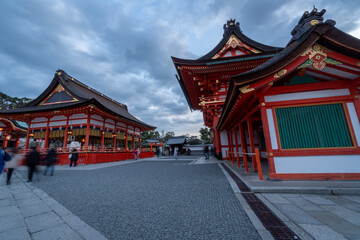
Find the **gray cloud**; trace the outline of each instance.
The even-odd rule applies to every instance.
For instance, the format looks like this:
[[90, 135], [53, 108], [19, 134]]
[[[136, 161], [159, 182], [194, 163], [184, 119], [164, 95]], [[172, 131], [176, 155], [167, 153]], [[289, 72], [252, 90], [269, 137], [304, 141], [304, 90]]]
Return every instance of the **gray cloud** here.
[[[56, 69], [60, 68], [86, 84], [122, 103], [127, 104], [131, 113], [152, 125], [158, 126], [158, 130], [173, 131], [177, 134], [197, 134], [202, 124], [202, 114], [198, 112], [191, 113], [178, 83], [174, 76], [176, 72], [171, 60], [170, 56], [193, 59], [205, 54], [209, 51], [221, 40], [223, 32], [222, 25], [230, 18], [236, 18], [239, 22], [244, 34], [261, 43], [276, 46], [284, 46], [290, 38], [290, 32], [304, 11], [311, 10], [314, 1], [236, 1], [211, 0], [207, 1], [154, 1], [150, 0], [120, 1], [72, 1], [68, 0], [50, 1], [38, 0], [30, 1], [21, 0], [17, 1], [0, 1], [0, 83], [4, 92], [12, 96], [36, 98], [50, 82]], [[314, 2], [319, 9], [326, 8], [325, 19], [331, 18], [337, 21], [337, 26], [346, 32], [359, 28], [359, 7], [355, 1], [322, 1]]]

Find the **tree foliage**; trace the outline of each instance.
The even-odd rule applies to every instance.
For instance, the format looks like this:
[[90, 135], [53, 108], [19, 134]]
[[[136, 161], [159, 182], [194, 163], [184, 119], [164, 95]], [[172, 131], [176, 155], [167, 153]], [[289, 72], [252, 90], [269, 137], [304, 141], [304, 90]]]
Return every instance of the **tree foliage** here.
[[189, 138], [189, 142], [187, 142], [191, 145], [197, 145], [202, 144], [202, 141], [196, 136], [190, 136]]
[[0, 105], [1, 109], [10, 109], [19, 108], [23, 106], [32, 101], [32, 99], [26, 97], [22, 97], [22, 98], [8, 96], [7, 94], [0, 92]]
[[212, 143], [211, 138], [210, 132], [209, 128], [205, 128], [207, 127], [203, 128], [202, 128], [199, 130], [200, 136], [201, 141], [205, 143], [206, 144]]

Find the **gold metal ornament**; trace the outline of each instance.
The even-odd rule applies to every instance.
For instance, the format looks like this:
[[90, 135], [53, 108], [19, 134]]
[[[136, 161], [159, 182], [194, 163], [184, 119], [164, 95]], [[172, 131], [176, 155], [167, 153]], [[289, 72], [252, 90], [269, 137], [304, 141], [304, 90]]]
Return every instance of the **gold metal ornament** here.
[[286, 74], [287, 70], [285, 69], [283, 69], [279, 71], [274, 75], [274, 78], [278, 78]]
[[249, 85], [246, 86], [239, 89], [241, 92], [242, 93], [244, 94], [255, 90], [254, 88], [249, 88]]

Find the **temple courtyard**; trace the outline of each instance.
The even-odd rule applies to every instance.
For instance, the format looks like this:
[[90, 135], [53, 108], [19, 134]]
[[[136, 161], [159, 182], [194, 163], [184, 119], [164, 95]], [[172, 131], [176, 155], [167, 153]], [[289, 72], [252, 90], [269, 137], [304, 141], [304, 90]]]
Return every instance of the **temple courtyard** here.
[[[360, 239], [360, 199], [358, 195], [360, 187], [356, 181], [342, 181], [335, 185], [330, 181], [307, 181], [305, 187], [301, 181], [259, 181], [257, 175], [250, 173], [246, 174], [227, 161], [207, 160], [198, 156], [181, 156], [178, 161], [168, 157], [124, 161], [92, 165], [81, 165], [74, 168], [67, 166], [57, 166], [54, 176], [35, 175], [33, 183], [26, 183], [26, 168], [21, 168], [16, 171], [11, 186], [0, 186], [0, 239], [184, 239]], [[4, 180], [3, 173], [0, 179]]]

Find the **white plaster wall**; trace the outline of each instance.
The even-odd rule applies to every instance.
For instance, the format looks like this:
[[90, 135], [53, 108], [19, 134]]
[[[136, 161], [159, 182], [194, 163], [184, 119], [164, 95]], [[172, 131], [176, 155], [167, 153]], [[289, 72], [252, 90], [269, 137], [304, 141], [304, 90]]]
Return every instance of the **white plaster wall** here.
[[91, 119], [90, 122], [90, 124], [95, 124], [96, 125], [103, 126], [103, 122], [102, 122], [95, 120]]
[[305, 156], [283, 157], [274, 157], [275, 169], [276, 173], [293, 173], [291, 174], [300, 173], [360, 173], [360, 155], [328, 155], [326, 156]]
[[49, 126], [62, 126], [66, 125], [66, 121], [58, 121], [56, 122], [51, 122], [50, 121]]
[[112, 124], [105, 123], [105, 127], [108, 128], [114, 129], [116, 127], [114, 126], [116, 125]]
[[34, 123], [36, 124], [31, 124], [31, 128], [32, 128], [47, 127], [47, 123]]
[[48, 119], [44, 117], [39, 117], [41, 118], [36, 118], [32, 120], [32, 123], [41, 122], [46, 122]]
[[238, 143], [240, 146], [242, 144], [241, 140], [240, 133], [239, 131], [236, 131]]
[[92, 117], [90, 118], [96, 119], [102, 121], [104, 120], [103, 117], [99, 116], [101, 115], [94, 114], [90, 116]]
[[322, 98], [326, 97], [343, 96], [350, 95], [350, 93], [349, 89], [339, 89], [335, 90], [326, 90], [312, 91], [293, 93], [281, 94], [275, 95], [265, 96], [265, 102], [274, 102], [283, 101], [296, 100], [305, 99]]
[[115, 121], [111, 119], [107, 119], [104, 121], [111, 124], [115, 124]]
[[120, 127], [122, 127], [126, 128], [126, 124], [120, 122], [119, 121], [116, 125]]
[[69, 120], [69, 125], [78, 124], [87, 124], [87, 119], [81, 119], [77, 120]]
[[222, 157], [224, 158], [229, 156], [227, 155], [226, 154], [226, 150], [227, 152], [229, 148], [227, 147], [222, 147], [221, 149], [222, 153]]
[[81, 114], [73, 114], [73, 115], [68, 118], [70, 119], [74, 119], [83, 118], [87, 118], [87, 115], [83, 113], [79, 113]]
[[354, 131], [356, 140], [357, 141], [357, 145], [360, 146], [360, 125], [359, 120], [356, 113], [355, 107], [353, 103], [347, 103], [347, 107], [349, 112], [351, 122], [353, 126]]
[[270, 135], [272, 149], [278, 149], [277, 137], [275, 129], [275, 125], [273, 116], [272, 111], [272, 109], [266, 109], [266, 112], [268, 123]]
[[60, 116], [55, 116], [50, 119], [50, 121], [62, 120], [66, 120], [67, 118], [67, 117], [63, 115], [58, 115]]
[[220, 134], [220, 139], [221, 145], [226, 145], [230, 144], [228, 142], [227, 132], [225, 131], [221, 131]]

